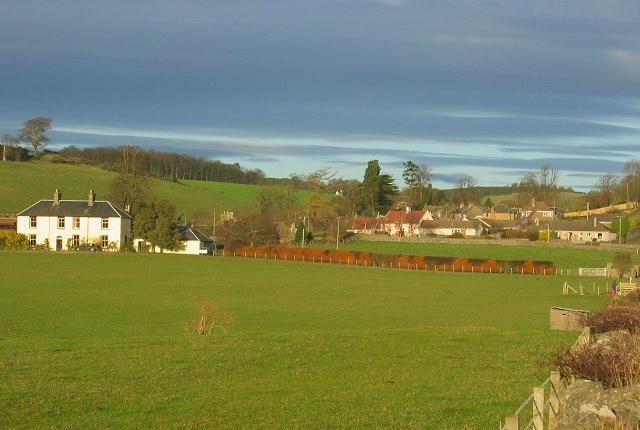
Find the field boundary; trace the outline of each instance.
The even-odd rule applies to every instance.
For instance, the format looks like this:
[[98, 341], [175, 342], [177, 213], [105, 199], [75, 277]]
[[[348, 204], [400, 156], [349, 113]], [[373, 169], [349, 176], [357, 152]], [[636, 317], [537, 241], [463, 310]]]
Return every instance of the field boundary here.
[[423, 270], [464, 273], [515, 274], [526, 275], [562, 275], [551, 261], [525, 260], [504, 260], [460, 257], [443, 257], [416, 255], [401, 255], [381, 254], [366, 252], [338, 250], [327, 250], [311, 248], [295, 248], [283, 246], [262, 246], [256, 247], [242, 246], [231, 250], [223, 249], [223, 256], [292, 261], [315, 263], [341, 264], [358, 266]]

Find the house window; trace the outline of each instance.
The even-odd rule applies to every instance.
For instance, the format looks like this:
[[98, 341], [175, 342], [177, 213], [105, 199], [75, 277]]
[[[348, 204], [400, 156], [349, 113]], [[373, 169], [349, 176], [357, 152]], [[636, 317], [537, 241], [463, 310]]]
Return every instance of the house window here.
[[79, 229], [80, 227], [80, 218], [78, 217], [73, 217], [72, 225], [73, 229]]
[[107, 249], [108, 247], [108, 237], [107, 235], [104, 235], [100, 236], [100, 244], [103, 249]]
[[109, 228], [109, 219], [107, 218], [102, 218], [101, 223], [101, 228], [104, 230]]
[[29, 217], [30, 223], [30, 228], [36, 228], [37, 226], [37, 217], [35, 216], [31, 216]]
[[29, 237], [29, 246], [31, 247], [35, 247], [36, 245], [36, 235], [34, 234], [30, 234]]
[[58, 228], [60, 229], [64, 229], [65, 227], [65, 218], [63, 217], [58, 217]]
[[80, 236], [78, 235], [72, 235], [72, 246], [74, 247], [78, 247], [80, 244]]

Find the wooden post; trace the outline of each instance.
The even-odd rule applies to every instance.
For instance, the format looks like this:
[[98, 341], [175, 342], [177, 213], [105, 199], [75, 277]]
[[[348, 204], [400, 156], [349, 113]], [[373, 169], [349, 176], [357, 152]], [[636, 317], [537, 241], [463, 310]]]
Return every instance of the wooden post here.
[[589, 344], [590, 340], [590, 327], [586, 326], [583, 330], [578, 339], [577, 343], [580, 345], [585, 345]]
[[543, 430], [544, 402], [544, 387], [534, 387], [533, 392], [533, 428], [536, 430]]
[[549, 399], [549, 401], [548, 430], [555, 430], [557, 426], [556, 417], [559, 411], [559, 401], [560, 379], [560, 372], [556, 370], [551, 372], [551, 381]]
[[506, 417], [504, 430], [519, 430], [519, 421], [517, 416], [509, 416], [511, 417]]

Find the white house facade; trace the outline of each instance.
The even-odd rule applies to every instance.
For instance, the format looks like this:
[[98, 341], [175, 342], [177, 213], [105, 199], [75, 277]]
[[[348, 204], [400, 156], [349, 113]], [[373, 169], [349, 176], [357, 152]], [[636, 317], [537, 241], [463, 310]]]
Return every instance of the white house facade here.
[[153, 246], [148, 242], [140, 238], [134, 239], [134, 249], [138, 252], [148, 252], [174, 254], [207, 255], [213, 255], [215, 251], [215, 245], [213, 239], [207, 236], [195, 227], [184, 227], [180, 232], [180, 245], [175, 249], [171, 250], [167, 249], [163, 249], [157, 246]]
[[90, 191], [86, 200], [63, 200], [60, 191], [56, 189], [53, 200], [41, 200], [17, 214], [17, 232], [27, 235], [30, 247], [41, 245], [48, 249], [58, 251], [76, 249], [80, 246], [94, 244], [105, 250], [118, 250], [131, 244], [132, 240], [132, 231], [131, 216], [108, 201], [97, 201], [95, 193]]

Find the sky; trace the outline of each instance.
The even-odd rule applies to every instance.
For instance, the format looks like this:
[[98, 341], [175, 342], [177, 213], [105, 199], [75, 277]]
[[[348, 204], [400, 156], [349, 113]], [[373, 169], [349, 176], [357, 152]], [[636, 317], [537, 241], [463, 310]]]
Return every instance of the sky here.
[[625, 163], [637, 157], [640, 138], [640, 1], [622, 0], [445, 0], [135, 0], [4, 0], [0, 6], [0, 133], [16, 134], [25, 120], [38, 116], [53, 117], [52, 150], [68, 146], [118, 146], [128, 142], [145, 148], [191, 154], [264, 171], [269, 178], [308, 174], [320, 169], [330, 169], [340, 178], [362, 180], [368, 160], [378, 160], [383, 172], [392, 175], [402, 188], [403, 162], [426, 163], [433, 173], [434, 187], [450, 189], [463, 174], [473, 176], [481, 186], [507, 186], [548, 163], [559, 172], [559, 184], [581, 191], [592, 189], [604, 174], [622, 175]]

